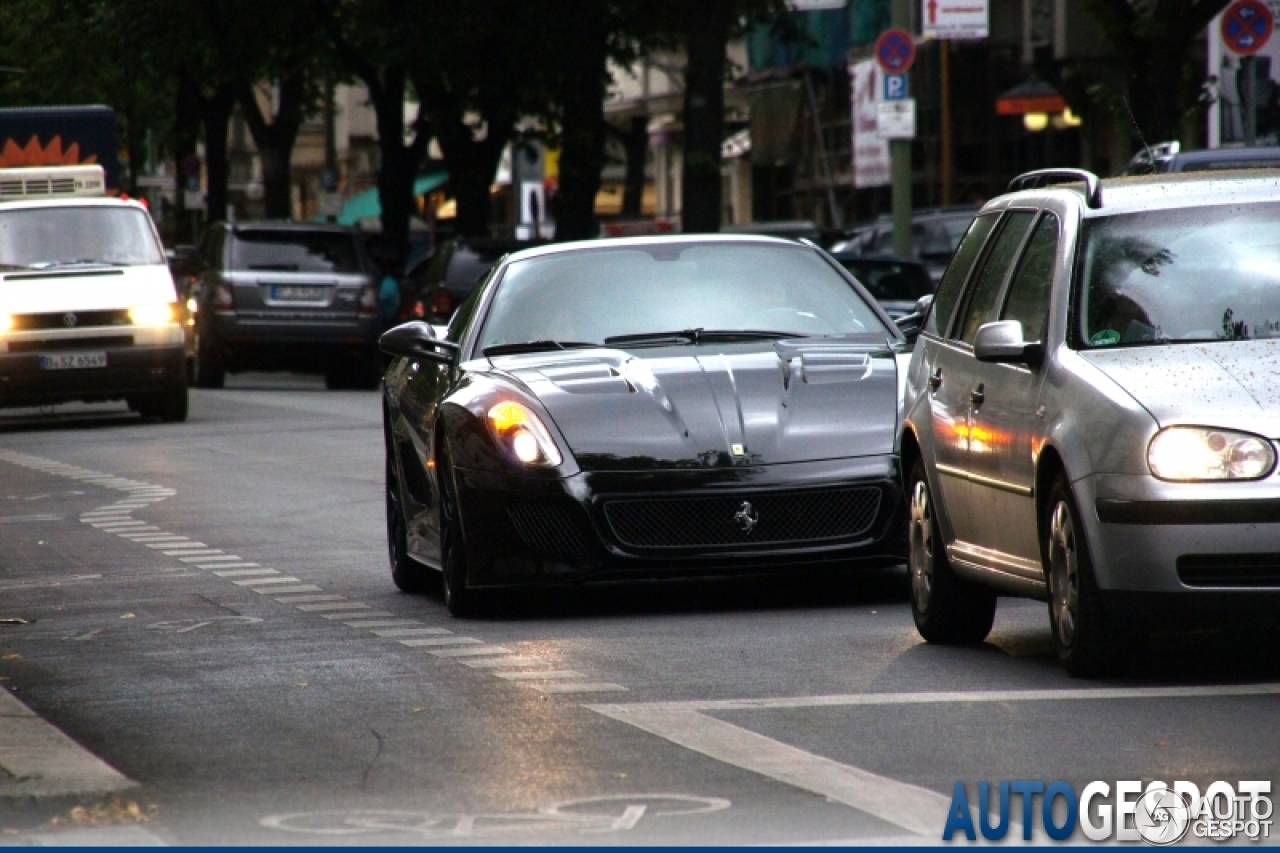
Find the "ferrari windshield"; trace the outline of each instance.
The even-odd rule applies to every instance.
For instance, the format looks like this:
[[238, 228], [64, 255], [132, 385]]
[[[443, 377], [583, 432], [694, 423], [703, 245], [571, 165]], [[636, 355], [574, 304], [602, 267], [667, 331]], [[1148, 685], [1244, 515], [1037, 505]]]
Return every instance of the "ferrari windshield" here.
[[1091, 221], [1087, 226], [1082, 284], [1081, 323], [1084, 344], [1096, 347], [1255, 339], [1280, 337], [1280, 203], [1208, 206], [1113, 216]]
[[41, 269], [62, 266], [104, 264], [123, 266], [164, 264], [165, 260], [146, 213], [128, 206], [88, 206], [26, 207], [6, 210], [0, 209], [0, 269], [28, 268]]
[[[565, 251], [512, 263], [504, 274], [481, 334], [480, 349], [534, 341], [559, 341], [597, 345], [625, 336], [655, 336], [652, 343], [695, 343], [736, 332], [804, 336], [833, 336], [871, 332], [892, 334], [847, 281], [812, 249], [796, 245], [737, 242], [672, 242]], [[667, 335], [685, 330], [705, 331], [708, 335]]]

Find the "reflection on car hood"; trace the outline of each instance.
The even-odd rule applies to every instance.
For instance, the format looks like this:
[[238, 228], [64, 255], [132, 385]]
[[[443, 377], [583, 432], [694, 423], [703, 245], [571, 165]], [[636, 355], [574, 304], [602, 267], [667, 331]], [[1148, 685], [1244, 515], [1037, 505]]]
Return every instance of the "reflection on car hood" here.
[[1197, 424], [1241, 429], [1273, 438], [1280, 438], [1280, 340], [1265, 340], [1173, 345], [1086, 352], [1081, 355], [1127, 391], [1154, 416], [1162, 427], [1177, 423]]
[[626, 350], [610, 348], [497, 357], [491, 363], [521, 382], [541, 399], [584, 470], [633, 470], [773, 464], [892, 453], [897, 416], [897, 367], [888, 348], [791, 340]]

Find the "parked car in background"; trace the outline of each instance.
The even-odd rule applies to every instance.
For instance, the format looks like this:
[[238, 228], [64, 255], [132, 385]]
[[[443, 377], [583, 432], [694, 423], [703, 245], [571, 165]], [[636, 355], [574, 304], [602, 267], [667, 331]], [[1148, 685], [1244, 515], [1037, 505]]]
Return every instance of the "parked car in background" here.
[[912, 314], [919, 299], [934, 292], [934, 284], [926, 265], [917, 259], [888, 254], [861, 254], [846, 252], [838, 252], [831, 255], [864, 286], [890, 316], [896, 320]]
[[177, 296], [177, 312], [184, 334], [184, 345], [187, 376], [189, 382], [194, 382], [196, 333], [195, 320], [198, 305], [195, 296], [195, 286], [203, 269], [203, 264], [196, 246], [183, 244], [165, 250], [166, 261], [173, 279]]
[[825, 228], [810, 220], [776, 220], [734, 224], [723, 226], [720, 232], [734, 234], [749, 234], [778, 237], [799, 240], [806, 240], [825, 248], [840, 240], [843, 234], [839, 229]]
[[142, 416], [177, 422], [187, 418], [188, 390], [176, 293], [155, 225], [142, 203], [106, 197], [105, 175], [101, 165], [0, 169], [0, 406], [43, 406], [67, 402], [123, 400]]
[[404, 291], [399, 316], [401, 320], [421, 319], [434, 324], [447, 324], [456, 308], [461, 304], [501, 257], [509, 253], [539, 244], [527, 241], [511, 240], [477, 240], [457, 238], [443, 243], [428, 257], [406, 272]]
[[[912, 213], [912, 256], [924, 263], [935, 284], [941, 279], [942, 274], [978, 210], [978, 207], [953, 207], [919, 209]], [[893, 224], [890, 215], [884, 214], [873, 221], [855, 227], [846, 232], [845, 238], [834, 243], [830, 249], [835, 253], [880, 254], [893, 253]]]
[[1135, 154], [1122, 174], [1131, 175], [1201, 171], [1216, 171], [1236, 169], [1280, 169], [1280, 146], [1232, 147], [1183, 151], [1178, 141], [1156, 145]]
[[381, 347], [395, 357], [384, 379], [387, 531], [393, 581], [405, 591], [423, 590], [440, 571], [446, 605], [456, 615], [471, 611], [488, 589], [533, 584], [772, 571], [795, 572], [807, 566], [855, 567], [898, 564], [903, 554], [901, 477], [894, 451], [906, 341], [888, 317], [821, 250], [791, 241], [735, 235], [692, 235], [565, 243], [511, 254], [456, 313], [443, 340], [419, 320], [385, 332]]
[[254, 370], [282, 370], [323, 373], [328, 388], [376, 388], [382, 363], [376, 342], [381, 327], [377, 299], [378, 277], [358, 231], [344, 226], [309, 223], [269, 222], [216, 223], [207, 231], [199, 249], [204, 266], [197, 283], [195, 384], [208, 388], [222, 387], [227, 372]]
[[998, 593], [1046, 599], [1053, 646], [1066, 671], [1079, 677], [1107, 673], [1128, 642], [1147, 632], [1204, 628], [1275, 628], [1280, 604], [1280, 480], [1276, 467], [1280, 426], [1280, 179], [1273, 175], [1158, 175], [1104, 181], [1077, 170], [1050, 170], [1015, 180], [1014, 188], [1044, 180], [1076, 179], [1066, 186], [1013, 192], [987, 204], [964, 239], [934, 299], [909, 367], [901, 448], [909, 506], [911, 603], [917, 628], [930, 643], [980, 642], [991, 628]]

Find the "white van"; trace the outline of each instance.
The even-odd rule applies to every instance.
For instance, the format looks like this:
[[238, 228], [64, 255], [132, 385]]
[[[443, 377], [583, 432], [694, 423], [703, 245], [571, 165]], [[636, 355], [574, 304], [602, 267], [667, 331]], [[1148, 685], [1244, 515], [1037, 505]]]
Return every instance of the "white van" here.
[[156, 228], [143, 204], [107, 197], [101, 166], [65, 167], [0, 169], [0, 407], [48, 405], [73, 401], [125, 400], [132, 411], [169, 421], [184, 421], [188, 413], [184, 342], [176, 291]]

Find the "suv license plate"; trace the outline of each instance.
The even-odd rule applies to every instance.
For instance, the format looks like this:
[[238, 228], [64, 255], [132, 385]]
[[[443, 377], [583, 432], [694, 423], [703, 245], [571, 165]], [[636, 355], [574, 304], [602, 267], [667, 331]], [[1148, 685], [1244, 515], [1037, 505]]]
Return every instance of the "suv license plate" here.
[[75, 369], [90, 368], [105, 368], [107, 364], [106, 352], [83, 352], [48, 354], [40, 354], [40, 369], [45, 370]]
[[322, 286], [274, 285], [271, 291], [273, 300], [301, 301], [323, 301], [326, 297], [327, 288]]

